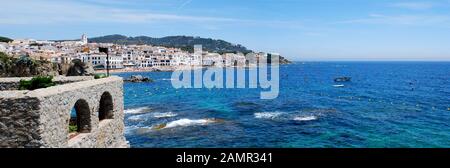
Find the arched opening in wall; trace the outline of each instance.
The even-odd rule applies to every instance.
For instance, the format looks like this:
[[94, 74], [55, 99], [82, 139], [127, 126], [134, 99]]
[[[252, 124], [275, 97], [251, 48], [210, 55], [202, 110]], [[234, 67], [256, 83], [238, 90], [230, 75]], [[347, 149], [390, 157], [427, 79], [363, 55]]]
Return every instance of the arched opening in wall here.
[[101, 97], [100, 101], [99, 110], [99, 114], [98, 114], [100, 122], [101, 121], [107, 119], [113, 119], [114, 109], [113, 100], [111, 94], [108, 92], [104, 92]]
[[90, 123], [91, 123], [90, 113], [90, 109], [88, 104], [85, 100], [81, 99], [75, 103], [75, 104], [71, 111], [69, 123], [69, 130], [70, 138], [74, 137], [79, 134], [82, 133], [88, 133], [91, 131], [91, 127]]

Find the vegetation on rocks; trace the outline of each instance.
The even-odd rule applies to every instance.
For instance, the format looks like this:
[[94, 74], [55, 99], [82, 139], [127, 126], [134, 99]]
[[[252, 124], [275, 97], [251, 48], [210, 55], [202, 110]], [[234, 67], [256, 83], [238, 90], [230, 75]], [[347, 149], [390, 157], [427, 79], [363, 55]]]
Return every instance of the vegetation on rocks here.
[[96, 79], [100, 79], [108, 77], [107, 74], [102, 74], [104, 73], [100, 74], [95, 74], [94, 77]]
[[69, 125], [69, 133], [72, 133], [77, 132], [78, 128], [78, 126], [76, 125]]
[[55, 84], [57, 83], [53, 82], [53, 77], [51, 76], [39, 76], [35, 77], [30, 80], [22, 80], [20, 81], [19, 90], [34, 90], [42, 88], [45, 88], [49, 87], [57, 85]]
[[5, 53], [1, 52], [0, 53], [0, 72], [2, 72], [6, 71], [6, 70], [11, 68], [12, 62], [12, 61]]
[[46, 61], [35, 60], [27, 56], [22, 56], [18, 58], [13, 57], [1, 52], [0, 53], [0, 77], [21, 77], [44, 76], [54, 76], [59, 75], [58, 68], [58, 64], [53, 63]]
[[48, 61], [36, 60], [28, 56], [24, 55], [17, 58], [17, 57], [10, 56], [4, 53], [0, 52], [0, 77], [23, 77], [46, 76], [56, 76], [60, 75], [73, 76], [94, 76], [94, 69], [90, 63], [85, 63], [78, 59], [74, 59], [71, 63], [61, 64], [63, 63], [53, 63]]

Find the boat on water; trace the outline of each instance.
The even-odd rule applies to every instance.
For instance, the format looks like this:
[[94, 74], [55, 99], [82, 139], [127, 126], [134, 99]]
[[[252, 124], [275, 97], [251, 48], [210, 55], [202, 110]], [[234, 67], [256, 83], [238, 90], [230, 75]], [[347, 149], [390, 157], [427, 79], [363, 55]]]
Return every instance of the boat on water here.
[[336, 82], [350, 82], [351, 81], [351, 77], [338, 77], [333, 80]]

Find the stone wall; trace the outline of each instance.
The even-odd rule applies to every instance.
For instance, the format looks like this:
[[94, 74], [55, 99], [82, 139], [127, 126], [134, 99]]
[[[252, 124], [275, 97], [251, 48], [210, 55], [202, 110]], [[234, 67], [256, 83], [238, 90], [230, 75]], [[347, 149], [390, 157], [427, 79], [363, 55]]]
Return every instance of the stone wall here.
[[[57, 148], [108, 148], [129, 147], [124, 137], [123, 88], [123, 80], [119, 77], [110, 77], [102, 79], [73, 82], [77, 78], [66, 78], [66, 84], [59, 85], [52, 87], [30, 91], [0, 91], [0, 147], [34, 147]], [[75, 107], [77, 107], [77, 113], [84, 112], [83, 120], [88, 128], [86, 132], [81, 133], [70, 139], [68, 129], [71, 111]], [[99, 114], [100, 110], [102, 112], [108, 112], [107, 118], [102, 115], [104, 119], [100, 121]], [[81, 107], [79, 102], [83, 102]]]
[[[30, 80], [33, 78], [31, 77], [9, 77], [7, 78], [0, 78], [0, 91], [5, 90], [18, 90], [19, 88], [20, 79], [21, 80]], [[62, 76], [58, 76], [53, 79], [53, 81], [57, 84], [63, 84], [76, 82], [83, 81], [92, 80], [95, 78], [92, 76], [82, 76], [70, 77]]]
[[[23, 97], [18, 97], [0, 98], [0, 147], [32, 147], [41, 145], [40, 139], [39, 132], [39, 101], [37, 98]], [[1, 92], [1, 97], [7, 96], [2, 92]]]

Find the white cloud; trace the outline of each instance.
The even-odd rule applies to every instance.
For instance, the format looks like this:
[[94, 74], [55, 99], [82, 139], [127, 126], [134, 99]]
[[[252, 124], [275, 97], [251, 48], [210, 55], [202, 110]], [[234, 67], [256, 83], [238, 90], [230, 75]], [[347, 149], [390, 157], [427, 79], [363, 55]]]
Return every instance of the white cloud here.
[[408, 9], [415, 10], [424, 10], [434, 8], [436, 4], [429, 2], [401, 2], [399, 3], [394, 3], [390, 4], [390, 6], [395, 7]]
[[[62, 1], [60, 0], [22, 0], [6, 1], [0, 0], [2, 5], [2, 15], [0, 15], [0, 25], [38, 26], [48, 27], [58, 25], [75, 25], [91, 25], [93, 26], [117, 24], [135, 26], [163, 25], [174, 24], [186, 26], [194, 26], [206, 30], [219, 30], [225, 28], [230, 28], [249, 27], [278, 29], [289, 30], [294, 30], [303, 29], [304, 25], [300, 22], [295, 20], [254, 20], [242, 18], [236, 18], [216, 17], [196, 15], [197, 16], [190, 15], [171, 13], [156, 12], [149, 9], [138, 9], [131, 7], [135, 5], [121, 5], [124, 3], [129, 3], [116, 0], [110, 2], [106, 0]], [[193, 1], [191, 0], [186, 0], [184, 6]]]
[[[148, 10], [141, 10], [121, 8], [116, 7], [118, 3], [127, 3], [114, 0], [109, 5], [107, 0], [91, 0], [83, 2], [70, 1], [50, 0], [29, 1], [27, 0], [15, 0], [11, 1], [2, 2], [2, 15], [0, 15], [0, 24], [5, 25], [32, 25], [73, 24], [107, 23], [130, 24], [136, 23], [141, 25], [146, 24], [185, 23], [192, 23], [198, 26], [209, 30], [213, 29], [216, 30], [221, 28], [221, 26], [237, 26], [266, 27], [288, 29], [297, 29], [303, 26], [297, 21], [261, 20], [254, 20], [217, 17], [183, 15], [179, 14], [155, 12]], [[187, 0], [182, 6], [192, 2], [192, 0]]]
[[55, 23], [60, 24], [65, 23], [88, 22], [138, 23], [149, 23], [158, 21], [195, 22], [229, 22], [238, 21], [237, 19], [229, 18], [195, 16], [157, 13], [141, 10], [137, 10], [123, 9], [83, 3], [79, 3], [71, 1], [57, 1], [47, 0], [35, 1], [15, 0], [13, 1], [2, 2], [2, 15], [0, 15], [0, 24], [50, 24]]

